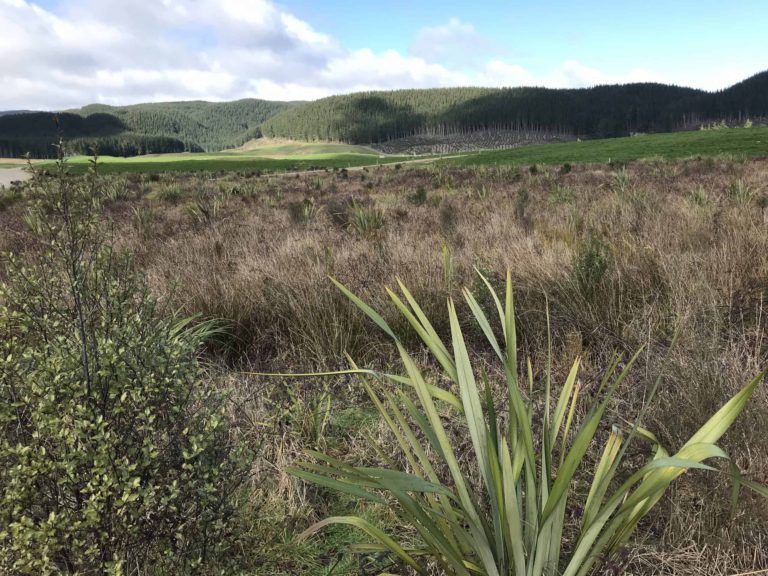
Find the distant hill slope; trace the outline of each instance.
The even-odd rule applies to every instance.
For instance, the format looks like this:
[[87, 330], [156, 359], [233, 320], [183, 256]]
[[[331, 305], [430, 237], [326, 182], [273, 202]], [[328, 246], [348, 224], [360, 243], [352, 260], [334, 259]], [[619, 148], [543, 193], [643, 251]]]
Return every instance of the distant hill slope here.
[[74, 153], [88, 153], [88, 149], [97, 143], [101, 154], [125, 156], [153, 153], [195, 151], [216, 151], [239, 146], [249, 140], [260, 136], [260, 125], [271, 116], [296, 105], [292, 103], [247, 99], [232, 102], [214, 103], [197, 101], [143, 104], [121, 107], [115, 107], [97, 104], [57, 114], [45, 112], [26, 113], [0, 116], [0, 157], [12, 157], [29, 152], [35, 157], [47, 158], [55, 154], [55, 150], [51, 145], [61, 135], [67, 140], [70, 151]]
[[715, 93], [654, 83], [605, 86], [581, 89], [513, 88], [508, 89], [458, 88], [370, 92], [331, 97], [308, 103], [288, 103], [248, 99], [225, 103], [175, 102], [116, 107], [96, 104], [56, 115], [43, 112], [0, 115], [0, 157], [15, 157], [29, 151], [35, 157], [46, 158], [56, 154], [52, 145], [62, 133], [72, 153], [86, 153], [94, 143], [104, 155], [129, 156], [151, 153], [195, 151], [217, 151], [237, 147], [258, 136], [306, 141], [328, 141], [355, 144], [375, 144], [421, 136], [451, 136], [482, 133], [507, 134], [515, 142], [622, 136], [633, 133], [662, 132], [696, 128], [702, 124], [723, 120], [730, 124], [743, 123], [747, 118], [768, 120], [768, 70], [726, 89]]
[[603, 137], [627, 135], [634, 132], [660, 132], [695, 127], [703, 123], [721, 119], [739, 123], [748, 117], [768, 117], [768, 72], [763, 72], [728, 89], [716, 93], [652, 83], [594, 87], [582, 89], [511, 88], [507, 89], [457, 88], [362, 93], [325, 98], [286, 110], [267, 120], [261, 128], [265, 136], [310, 140], [336, 140], [351, 143], [379, 143], [399, 138], [423, 135], [442, 135], [490, 130], [537, 131], [586, 137]]

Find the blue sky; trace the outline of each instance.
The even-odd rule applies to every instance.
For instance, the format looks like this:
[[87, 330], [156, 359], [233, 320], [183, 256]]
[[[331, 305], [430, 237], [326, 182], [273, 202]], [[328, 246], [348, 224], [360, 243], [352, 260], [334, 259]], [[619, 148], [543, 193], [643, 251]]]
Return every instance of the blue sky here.
[[658, 81], [718, 90], [768, 67], [768, 7], [765, 0], [680, 0], [624, 2], [602, 0], [486, 1], [429, 0], [376, 2], [329, 0], [0, 0], [0, 39], [0, 80], [6, 88], [0, 95], [0, 109], [21, 108], [53, 109], [97, 102], [118, 104], [175, 99], [227, 100], [244, 97], [276, 99], [309, 99], [358, 90], [462, 85], [578, 87], [604, 83]]
[[604, 70], [619, 73], [629, 68], [661, 69], [672, 74], [678, 72], [685, 77], [686, 68], [698, 68], [710, 65], [739, 66], [742, 62], [747, 66], [762, 54], [763, 67], [768, 69], [768, 2], [764, 0], [653, 0], [624, 2], [615, 0], [481, 1], [436, 0], [375, 2], [287, 0], [279, 3], [299, 16], [316, 23], [352, 48], [394, 49], [405, 52], [421, 28], [442, 24], [452, 17], [474, 25], [478, 32], [492, 42], [497, 54], [532, 67], [554, 66], [565, 60], [577, 60]]

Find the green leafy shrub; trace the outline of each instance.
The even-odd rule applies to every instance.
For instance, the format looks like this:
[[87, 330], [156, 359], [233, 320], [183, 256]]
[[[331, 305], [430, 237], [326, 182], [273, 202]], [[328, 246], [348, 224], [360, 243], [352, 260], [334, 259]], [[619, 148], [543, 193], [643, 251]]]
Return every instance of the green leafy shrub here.
[[409, 202], [415, 205], [421, 205], [425, 204], [428, 198], [428, 194], [425, 186], [419, 185], [412, 195], [408, 197]]
[[610, 261], [610, 251], [607, 244], [594, 234], [590, 234], [587, 240], [580, 245], [578, 250], [574, 257], [572, 270], [573, 278], [580, 291], [585, 297], [590, 298], [596, 294], [597, 288], [607, 273]]
[[[491, 370], [484, 355], [473, 365], [453, 300], [448, 302], [451, 342], [446, 346], [410, 292], [401, 284], [402, 296], [388, 293], [440, 367], [440, 375], [431, 381], [383, 318], [340, 284], [341, 290], [396, 343], [406, 374], [401, 376], [356, 369], [351, 371], [375, 377], [380, 383], [364, 378], [363, 385], [399, 447], [396, 456], [370, 437], [371, 448], [389, 467], [353, 466], [320, 452], [312, 452], [315, 461], [292, 469], [293, 475], [366, 502], [387, 506], [396, 513], [398, 525], [408, 529], [390, 536], [362, 516], [332, 516], [315, 524], [302, 534], [303, 538], [329, 525], [349, 525], [364, 531], [373, 542], [354, 547], [360, 552], [392, 554], [419, 575], [587, 576], [597, 563], [611, 558], [626, 543], [642, 519], [657, 505], [671, 484], [689, 469], [715, 470], [704, 461], [728, 456], [716, 444], [742, 411], [765, 374], [756, 377], [720, 409], [673, 455], [664, 448], [653, 434], [641, 426], [647, 403], [632, 424], [615, 426], [606, 436], [597, 434], [608, 418], [610, 402], [641, 352], [624, 364], [617, 355], [611, 360], [598, 387], [588, 392], [581, 390], [578, 358], [556, 393], [551, 372], [551, 352], [538, 390], [530, 359], [524, 379], [520, 375], [511, 280], [508, 273], [504, 303], [486, 282], [502, 325], [495, 329], [471, 292], [464, 290], [465, 300], [496, 358], [499, 370]], [[583, 471], [589, 448], [603, 436], [603, 452], [591, 473]], [[490, 374], [498, 374], [503, 400], [498, 402]], [[768, 497], [767, 488], [744, 480], [744, 484]], [[639, 440], [651, 449], [629, 448]], [[394, 392], [382, 380], [398, 385]]]
[[30, 219], [40, 242], [38, 257], [6, 258], [7, 282], [0, 290], [0, 571], [4, 574], [47, 574], [116, 575], [143, 572], [150, 565], [163, 566], [172, 573], [186, 573], [211, 559], [227, 541], [230, 496], [245, 475], [233, 449], [222, 396], [210, 384], [205, 368], [197, 359], [203, 340], [213, 328], [159, 317], [151, 296], [126, 257], [118, 255], [104, 242], [98, 221], [100, 192], [97, 179], [69, 178], [61, 161], [57, 180], [36, 176], [29, 191], [35, 197]]

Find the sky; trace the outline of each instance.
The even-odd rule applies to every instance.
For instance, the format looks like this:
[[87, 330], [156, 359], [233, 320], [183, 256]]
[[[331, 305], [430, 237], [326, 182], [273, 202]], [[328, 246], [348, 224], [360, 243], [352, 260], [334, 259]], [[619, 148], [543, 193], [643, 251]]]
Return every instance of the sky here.
[[96, 102], [117, 105], [156, 101], [189, 100], [225, 101], [251, 97], [273, 100], [307, 100], [363, 90], [463, 86], [513, 86], [582, 87], [600, 84], [656, 81], [717, 91], [768, 68], [768, 3], [764, 0], [511, 0], [435, 0], [374, 2], [359, 0], [0, 0], [0, 110], [28, 109], [59, 110]]

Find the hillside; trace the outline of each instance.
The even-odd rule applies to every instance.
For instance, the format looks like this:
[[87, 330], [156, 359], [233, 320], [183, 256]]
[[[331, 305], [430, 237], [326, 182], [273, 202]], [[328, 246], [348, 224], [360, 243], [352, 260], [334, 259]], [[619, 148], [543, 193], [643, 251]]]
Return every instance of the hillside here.
[[377, 143], [414, 136], [459, 134], [482, 131], [544, 132], [551, 135], [568, 135], [578, 137], [611, 137], [640, 132], [661, 132], [693, 128], [703, 123], [722, 119], [732, 123], [741, 123], [748, 117], [768, 117], [768, 72], [764, 72], [723, 91], [713, 93], [687, 88], [652, 83], [594, 87], [582, 89], [513, 88], [507, 89], [457, 88], [362, 93], [330, 97], [287, 110], [267, 120], [261, 128], [265, 136], [309, 140], [337, 140], [352, 143]]
[[47, 158], [55, 154], [55, 150], [51, 145], [61, 135], [66, 139], [71, 153], [86, 153], [96, 143], [102, 154], [128, 156], [150, 153], [216, 151], [239, 146], [251, 139], [260, 136], [259, 126], [269, 117], [294, 105], [290, 103], [247, 99], [227, 103], [190, 102], [157, 103], [118, 107], [97, 104], [57, 114], [46, 112], [29, 113], [0, 116], [0, 156], [13, 157], [29, 152], [35, 157]]
[[730, 125], [742, 125], [747, 118], [764, 123], [768, 117], [768, 70], [720, 92], [711, 92], [654, 83], [602, 86], [580, 89], [512, 88], [453, 88], [361, 93], [331, 97], [308, 103], [274, 102], [250, 99], [224, 103], [196, 102], [153, 103], [121, 107], [92, 105], [58, 114], [46, 112], [0, 114], [0, 157], [16, 157], [29, 151], [36, 158], [49, 158], [56, 153], [52, 145], [61, 134], [67, 141], [69, 153], [84, 154], [97, 144], [102, 155], [131, 156], [153, 153], [212, 152], [235, 148], [263, 135], [270, 138], [379, 145], [382, 150], [398, 153], [456, 151], [483, 148], [509, 148], [531, 143], [624, 136], [636, 133], [661, 132], [695, 129], [704, 124], [724, 121]]

